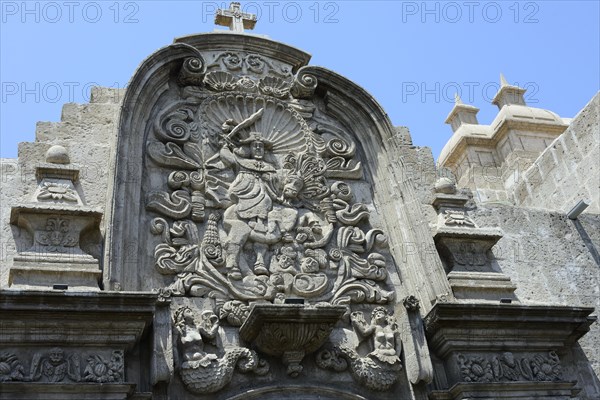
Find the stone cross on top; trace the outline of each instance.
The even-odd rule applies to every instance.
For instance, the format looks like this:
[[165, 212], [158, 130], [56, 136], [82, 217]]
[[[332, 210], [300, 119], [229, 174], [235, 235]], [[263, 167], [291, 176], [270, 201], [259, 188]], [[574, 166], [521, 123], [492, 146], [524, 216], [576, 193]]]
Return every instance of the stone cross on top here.
[[215, 16], [215, 24], [222, 26], [227, 26], [235, 33], [244, 33], [244, 29], [253, 29], [257, 20], [256, 14], [244, 13], [241, 10], [239, 2], [232, 2], [229, 9], [224, 10], [222, 9], [218, 9]]

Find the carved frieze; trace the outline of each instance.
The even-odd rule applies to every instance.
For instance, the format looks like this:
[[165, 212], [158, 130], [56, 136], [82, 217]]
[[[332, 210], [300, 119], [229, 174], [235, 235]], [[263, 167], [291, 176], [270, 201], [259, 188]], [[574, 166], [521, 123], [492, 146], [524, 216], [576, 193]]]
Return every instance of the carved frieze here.
[[0, 355], [0, 382], [21, 381], [25, 380], [24, 369], [19, 358], [15, 354], [8, 352], [2, 352]]
[[542, 381], [549, 382], [562, 380], [562, 368], [559, 357], [553, 350], [545, 354], [526, 355], [520, 358], [515, 357], [512, 352], [506, 352], [496, 355], [479, 356], [481, 355], [466, 356], [460, 353], [457, 358], [457, 364], [459, 368], [462, 381], [467, 382], [499, 382], [522, 381]]
[[[122, 350], [115, 350], [109, 353], [105, 351], [95, 352], [76, 350], [66, 350], [60, 347], [56, 347], [36, 352], [31, 355], [24, 353], [17, 356], [16, 353], [7, 352], [0, 353], [0, 382], [18, 381], [27, 382], [58, 383], [77, 383], [81, 382], [104, 383], [124, 383], [124, 354]], [[26, 370], [22, 361], [28, 361], [29, 368]]]

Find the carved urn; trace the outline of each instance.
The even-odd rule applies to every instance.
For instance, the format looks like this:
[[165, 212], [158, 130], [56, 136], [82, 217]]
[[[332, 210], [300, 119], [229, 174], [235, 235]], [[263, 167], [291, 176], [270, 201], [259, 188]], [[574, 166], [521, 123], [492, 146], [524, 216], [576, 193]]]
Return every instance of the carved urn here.
[[308, 306], [301, 304], [254, 304], [251, 309], [249, 316], [240, 329], [240, 337], [264, 353], [281, 358], [287, 368], [288, 376], [297, 377], [303, 369], [301, 362], [305, 355], [316, 351], [328, 338], [334, 326], [346, 311], [346, 306], [334, 306], [330, 305]]

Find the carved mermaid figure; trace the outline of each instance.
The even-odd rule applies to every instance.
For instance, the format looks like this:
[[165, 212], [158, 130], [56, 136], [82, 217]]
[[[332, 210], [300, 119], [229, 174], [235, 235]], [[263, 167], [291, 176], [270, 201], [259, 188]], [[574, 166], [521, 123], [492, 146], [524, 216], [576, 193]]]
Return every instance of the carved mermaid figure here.
[[373, 311], [371, 317], [371, 323], [367, 324], [361, 312], [352, 312], [351, 317], [352, 325], [363, 338], [372, 338], [373, 351], [368, 355], [386, 363], [392, 365], [400, 362], [396, 349], [397, 326], [384, 307], [378, 306]]
[[392, 315], [389, 315], [385, 308], [379, 306], [374, 309], [371, 316], [371, 322], [367, 324], [362, 312], [353, 312], [350, 317], [354, 328], [362, 339], [371, 339], [372, 351], [365, 356], [361, 356], [358, 351], [350, 347], [345, 342], [331, 349], [325, 349], [318, 354], [316, 361], [318, 366], [325, 369], [332, 369], [336, 371], [342, 371], [349, 367], [354, 379], [370, 389], [376, 391], [386, 391], [398, 380], [402, 366], [399, 356], [399, 349], [400, 341], [397, 326]]
[[218, 328], [218, 318], [212, 311], [208, 310], [202, 313], [202, 324], [197, 328], [191, 308], [187, 307], [181, 307], [175, 313], [175, 326], [179, 334], [179, 338], [178, 343], [180, 347], [180, 352], [185, 362], [193, 361], [204, 367], [208, 366], [212, 360], [217, 360], [216, 354], [209, 354], [204, 351], [204, 342], [203, 338], [214, 342]]
[[220, 351], [221, 357], [216, 354], [206, 352], [204, 348], [205, 341], [212, 341], [214, 345], [219, 325], [218, 318], [212, 310], [205, 310], [201, 315], [202, 323], [197, 327], [191, 307], [184, 306], [176, 310], [174, 317], [175, 327], [179, 335], [177, 340], [181, 362], [178, 372], [186, 388], [193, 393], [201, 394], [217, 392], [230, 382], [236, 368], [241, 372], [253, 372], [260, 375], [266, 374], [269, 368], [268, 364], [260, 360], [254, 351], [246, 348], [232, 346]]

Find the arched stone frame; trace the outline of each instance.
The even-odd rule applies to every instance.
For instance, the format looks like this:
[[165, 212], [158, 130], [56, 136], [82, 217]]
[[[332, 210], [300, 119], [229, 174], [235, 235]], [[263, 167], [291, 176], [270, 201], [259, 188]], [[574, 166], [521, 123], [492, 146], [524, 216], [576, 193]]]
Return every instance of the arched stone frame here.
[[[347, 79], [324, 68], [305, 66], [309, 58], [307, 54], [287, 46], [258, 37], [227, 34], [207, 34], [178, 39], [176, 43], [158, 51], [141, 64], [127, 89], [120, 118], [116, 151], [115, 178], [113, 185], [110, 223], [107, 227], [107, 250], [104, 268], [104, 288], [110, 290], [139, 291], [162, 288], [167, 284], [159, 282], [151, 288], [141, 286], [145, 271], [153, 271], [151, 251], [142, 244], [148, 221], [143, 221], [144, 208], [143, 189], [146, 164], [146, 141], [161, 101], [170, 91], [174, 93], [179, 89], [170, 85], [186, 58], [201, 57], [204, 50], [249, 50], [287, 62], [295, 74], [308, 74], [317, 78], [318, 85], [314, 93], [325, 102], [327, 114], [335, 119], [349, 131], [356, 134], [354, 138], [368, 164], [365, 168], [365, 176], [371, 187], [374, 205], [380, 217], [379, 221], [388, 238], [389, 250], [395, 262], [396, 277], [392, 279], [396, 296], [393, 312], [402, 313], [402, 297], [413, 294], [420, 300], [422, 313], [427, 313], [438, 296], [452, 293], [439, 259], [412, 182], [401, 160], [393, 126], [379, 105], [366, 91]], [[416, 375], [415, 381], [430, 379], [431, 371], [408, 371], [411, 382]], [[407, 348], [405, 343], [405, 354], [415, 350]], [[409, 328], [404, 334], [411, 335]]]
[[288, 385], [282, 386], [254, 389], [241, 394], [235, 395], [226, 400], [255, 400], [259, 399], [264, 400], [278, 400], [285, 396], [289, 397], [297, 394], [301, 395], [303, 400], [367, 400], [367, 398], [357, 394], [349, 392], [345, 390], [330, 388], [325, 388], [320, 386], [300, 385]]
[[340, 75], [321, 67], [305, 66], [311, 56], [291, 47], [255, 36], [223, 34], [206, 34], [180, 38], [173, 44], [157, 51], [141, 64], [128, 86], [120, 116], [116, 151], [115, 178], [112, 187], [112, 203], [109, 211], [110, 221], [107, 227], [106, 239], [108, 243], [104, 267], [104, 289], [121, 290], [137, 290], [137, 274], [127, 276], [126, 269], [137, 267], [139, 245], [136, 240], [140, 222], [134, 217], [142, 206], [141, 190], [146, 136], [131, 133], [146, 132], [156, 102], [169, 88], [169, 78], [185, 57], [202, 56], [198, 49], [242, 49], [251, 50], [281, 59], [293, 65], [295, 73], [301, 68], [303, 73], [314, 75], [318, 81], [317, 93], [321, 93], [332, 116], [362, 135], [358, 139], [370, 163], [366, 169], [375, 194], [374, 199], [383, 216], [392, 254], [400, 271], [405, 293], [417, 296], [421, 302], [422, 312], [427, 313], [438, 295], [449, 295], [451, 291], [432, 239], [419, 201], [415, 193], [414, 184], [397, 154], [399, 143], [394, 140], [395, 131], [387, 115], [378, 103], [362, 88]]

